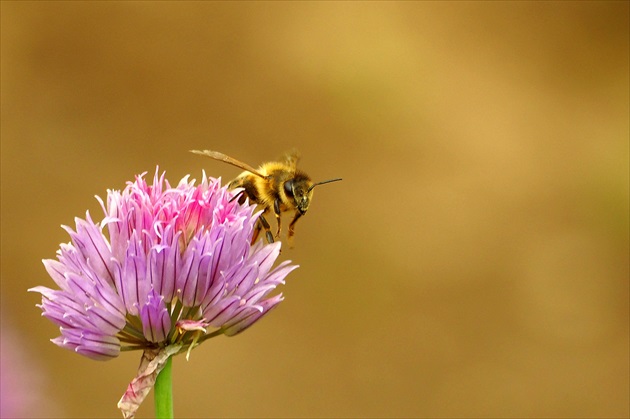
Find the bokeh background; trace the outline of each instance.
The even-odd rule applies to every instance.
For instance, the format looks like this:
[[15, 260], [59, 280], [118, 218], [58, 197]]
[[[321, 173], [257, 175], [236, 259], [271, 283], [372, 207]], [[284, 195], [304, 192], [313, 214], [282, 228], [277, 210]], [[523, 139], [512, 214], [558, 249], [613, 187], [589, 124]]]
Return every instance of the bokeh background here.
[[[296, 247], [281, 255], [301, 265], [282, 289], [287, 299], [267, 318], [239, 337], [214, 339], [174, 363], [175, 409], [178, 417], [629, 417], [629, 2], [386, 2], [244, 2], [217, 3], [121, 2], [1, 2], [2, 277], [2, 403], [14, 401], [17, 416], [118, 417], [117, 402], [137, 368], [140, 353], [126, 353], [107, 364], [89, 360], [50, 344], [58, 329], [35, 308], [39, 295], [25, 292], [28, 287], [53, 284], [42, 265], [69, 236], [59, 227], [86, 213], [100, 214], [94, 195], [105, 196], [107, 188], [120, 189], [138, 172], [164, 170], [173, 182], [189, 173], [199, 180], [203, 169], [228, 181], [239, 172], [235, 168], [187, 153], [190, 148], [214, 148], [255, 165], [296, 146], [303, 154], [301, 167], [317, 180], [343, 176], [343, 182], [319, 188], [308, 215], [297, 226]], [[138, 416], [151, 418], [154, 409], [149, 398]]]

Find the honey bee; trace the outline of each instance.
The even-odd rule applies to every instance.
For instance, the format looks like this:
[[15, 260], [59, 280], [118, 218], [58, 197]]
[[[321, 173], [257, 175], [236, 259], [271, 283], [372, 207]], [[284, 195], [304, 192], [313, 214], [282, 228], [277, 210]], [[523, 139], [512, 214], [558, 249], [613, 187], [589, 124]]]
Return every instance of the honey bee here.
[[193, 153], [209, 157], [246, 170], [228, 184], [230, 189], [243, 188], [238, 201], [243, 204], [246, 198], [263, 208], [263, 212], [260, 216], [253, 235], [252, 244], [256, 241], [261, 229], [264, 229], [267, 242], [274, 243], [270, 225], [264, 217], [266, 213], [271, 212], [275, 215], [277, 224], [275, 239], [279, 239], [281, 231], [281, 213], [295, 210], [294, 216], [288, 227], [287, 239], [292, 243], [295, 225], [299, 218], [306, 214], [312, 199], [315, 186], [342, 180], [341, 178], [337, 178], [315, 183], [311, 179], [307, 174], [297, 169], [297, 164], [300, 157], [297, 151], [293, 150], [285, 155], [282, 161], [275, 161], [263, 163], [258, 169], [224, 154], [220, 152], [208, 150], [189, 150]]

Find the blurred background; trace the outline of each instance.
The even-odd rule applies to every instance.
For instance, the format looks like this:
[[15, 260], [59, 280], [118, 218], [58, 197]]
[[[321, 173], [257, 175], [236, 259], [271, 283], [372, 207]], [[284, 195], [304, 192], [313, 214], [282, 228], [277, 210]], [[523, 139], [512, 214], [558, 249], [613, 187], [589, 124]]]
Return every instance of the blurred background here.
[[[241, 336], [215, 338], [194, 351], [189, 362], [180, 356], [174, 360], [175, 414], [180, 417], [629, 417], [629, 4], [625, 2], [419, 2], [321, 3], [17, 2], [1, 2], [2, 325], [2, 401], [16, 404], [4, 416], [120, 417], [115, 405], [135, 373], [141, 354], [128, 352], [107, 363], [92, 361], [49, 343], [59, 332], [35, 307], [41, 298], [25, 289], [39, 285], [54, 286], [41, 264], [70, 238], [60, 227], [89, 210], [97, 219], [101, 213], [94, 195], [105, 196], [107, 188], [122, 189], [135, 174], [160, 168], [174, 184], [187, 173], [200, 180], [202, 171], [229, 181], [239, 169], [188, 153], [188, 149], [216, 149], [256, 166], [296, 146], [302, 153], [301, 167], [317, 181], [342, 176], [343, 182], [319, 187], [308, 215], [298, 223], [295, 246], [281, 255], [301, 265], [282, 289], [286, 299], [276, 311]], [[154, 415], [151, 398], [140, 409], [139, 418]]]

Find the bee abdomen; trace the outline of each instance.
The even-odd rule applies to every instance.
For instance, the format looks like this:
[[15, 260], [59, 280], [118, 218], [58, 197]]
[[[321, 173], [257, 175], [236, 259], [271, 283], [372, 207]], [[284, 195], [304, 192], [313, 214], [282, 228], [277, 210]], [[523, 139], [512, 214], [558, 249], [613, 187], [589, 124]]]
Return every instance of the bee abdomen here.
[[248, 177], [243, 179], [238, 179], [234, 181], [230, 184], [230, 188], [235, 187], [241, 187], [244, 189], [244, 193], [241, 199], [241, 203], [245, 201], [245, 196], [247, 196], [251, 202], [260, 203], [260, 198], [257, 191], [254, 179]]

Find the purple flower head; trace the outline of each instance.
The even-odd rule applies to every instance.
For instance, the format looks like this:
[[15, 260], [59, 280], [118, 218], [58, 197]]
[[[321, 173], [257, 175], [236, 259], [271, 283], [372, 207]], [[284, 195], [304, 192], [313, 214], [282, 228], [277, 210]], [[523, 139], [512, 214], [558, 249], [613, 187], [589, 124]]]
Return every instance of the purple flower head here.
[[188, 351], [207, 338], [222, 334], [232, 336], [244, 330], [267, 313], [282, 300], [282, 295], [268, 296], [296, 266], [287, 261], [273, 267], [280, 251], [280, 243], [249, 245], [258, 215], [254, 205], [242, 205], [234, 198], [235, 192], [220, 186], [220, 181], [204, 176], [201, 185], [196, 185], [186, 177], [174, 188], [156, 171], [152, 186], [147, 184], [142, 174], [122, 191], [108, 191], [106, 203], [97, 197], [104, 211], [104, 218], [96, 224], [87, 213], [85, 219], [76, 218], [76, 228], [63, 227], [70, 233], [71, 243], [61, 245], [56, 260], [43, 260], [45, 268], [60, 289], [56, 290], [41, 286], [30, 289], [42, 294], [41, 308], [44, 316], [60, 326], [61, 335], [52, 340], [55, 344], [94, 359], [105, 360], [118, 356], [121, 350], [154, 349], [176, 346]]

